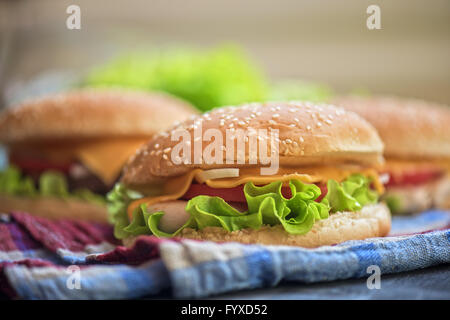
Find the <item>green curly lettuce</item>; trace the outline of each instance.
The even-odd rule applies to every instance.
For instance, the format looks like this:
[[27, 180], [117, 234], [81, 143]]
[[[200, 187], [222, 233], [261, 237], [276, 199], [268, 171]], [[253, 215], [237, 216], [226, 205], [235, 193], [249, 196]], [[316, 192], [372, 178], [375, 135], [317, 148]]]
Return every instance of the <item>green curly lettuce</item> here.
[[391, 213], [391, 214], [396, 215], [406, 214], [407, 212], [406, 207], [400, 196], [392, 192], [385, 194], [383, 199], [388, 207]]
[[[133, 201], [142, 198], [143, 195], [126, 187], [118, 182], [111, 191], [107, 194], [108, 212], [109, 220], [114, 226], [114, 234], [116, 238], [121, 239], [128, 237], [128, 236], [141, 234], [142, 230], [136, 229], [134, 227], [145, 226], [145, 222], [142, 216], [142, 211], [138, 210], [135, 211], [131, 224], [127, 215], [127, 206]], [[128, 227], [128, 231], [124, 230]]]
[[142, 203], [133, 213], [131, 222], [127, 215], [127, 207], [133, 201], [142, 197], [139, 193], [128, 189], [119, 183], [108, 195], [110, 218], [115, 227], [115, 236], [120, 239], [145, 234], [151, 234], [161, 237], [173, 237], [185, 228], [202, 229], [206, 227], [219, 227], [231, 232], [246, 228], [257, 229], [264, 225], [281, 225], [285, 231], [291, 234], [305, 234], [310, 231], [316, 221], [328, 218], [330, 213], [341, 211], [359, 211], [364, 205], [375, 203], [379, 196], [370, 189], [370, 180], [362, 175], [353, 175], [341, 183], [332, 180], [328, 182], [329, 191], [320, 203], [316, 201], [321, 195], [321, 189], [313, 184], [305, 184], [297, 180], [290, 180], [289, 185], [292, 196], [288, 199], [281, 194], [282, 182], [273, 182], [264, 186], [256, 186], [250, 182], [245, 185], [243, 190], [249, 210], [242, 212], [237, 210], [220, 197], [202, 196], [195, 197], [188, 201], [185, 210], [191, 215], [185, 224], [173, 233], [167, 233], [159, 229], [159, 222], [164, 215], [163, 211], [153, 212], [148, 212], [146, 205]]
[[204, 112], [218, 106], [240, 104], [246, 102], [265, 100], [268, 84], [260, 68], [251, 61], [242, 50], [235, 46], [227, 45], [208, 50], [199, 50], [184, 48], [172, 48], [144, 53], [136, 53], [118, 57], [105, 65], [93, 70], [84, 80], [82, 86], [95, 87], [113, 86], [144, 90], [166, 92], [190, 102]]
[[328, 191], [322, 202], [328, 204], [332, 212], [347, 211], [353, 211], [353, 212], [361, 210], [366, 205], [376, 203], [378, 200], [378, 193], [370, 188], [371, 180], [368, 178], [360, 174], [353, 174], [344, 181], [339, 183], [334, 180], [328, 180], [327, 187]]
[[328, 102], [334, 95], [333, 90], [329, 87], [325, 85], [308, 81], [298, 80], [284, 80], [273, 83], [270, 89], [269, 94], [268, 100], [275, 101], [300, 100], [315, 102]]
[[334, 95], [332, 89], [325, 85], [313, 82], [300, 80], [287, 80], [271, 83], [265, 75], [263, 70], [255, 63], [249, 57], [238, 45], [224, 45], [208, 50], [198, 50], [190, 48], [167, 48], [157, 51], [131, 53], [116, 58], [107, 63], [92, 70], [82, 81], [81, 86], [90, 87], [119, 87], [151, 91], [160, 91], [168, 93], [190, 102], [201, 111], [207, 111], [215, 107], [227, 105], [237, 105], [248, 102], [300, 100], [307, 100], [315, 102], [326, 102]]
[[37, 197], [46, 197], [69, 198], [85, 201], [102, 205], [107, 205], [103, 196], [92, 193], [89, 189], [79, 189], [69, 192], [67, 181], [65, 177], [62, 173], [55, 171], [46, 171], [40, 175], [39, 180], [36, 186], [32, 178], [28, 176], [24, 176], [17, 167], [10, 165], [10, 166], [1, 171], [0, 172], [0, 194], [4, 194], [14, 196]]

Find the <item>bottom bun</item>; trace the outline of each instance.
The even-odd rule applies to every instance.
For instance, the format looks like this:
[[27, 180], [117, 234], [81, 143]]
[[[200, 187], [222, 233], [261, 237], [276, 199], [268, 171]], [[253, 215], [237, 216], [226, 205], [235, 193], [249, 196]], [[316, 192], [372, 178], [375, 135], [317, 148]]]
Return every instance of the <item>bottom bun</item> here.
[[51, 219], [63, 219], [81, 220], [97, 222], [107, 222], [107, 211], [106, 207], [82, 201], [70, 199], [70, 200], [48, 197], [31, 198], [5, 195], [0, 195], [0, 213], [22, 212], [26, 212], [33, 215]]
[[[316, 222], [313, 227], [307, 234], [301, 235], [288, 234], [280, 225], [274, 226], [264, 226], [256, 230], [252, 229], [246, 229], [230, 232], [218, 227], [207, 227], [201, 230], [187, 229], [182, 230], [180, 237], [185, 238], [218, 242], [237, 242], [248, 244], [281, 245], [297, 246], [311, 248], [327, 245], [331, 245], [350, 240], [362, 240], [368, 238], [385, 236], [389, 233], [391, 226], [391, 218], [389, 210], [383, 202], [378, 204], [365, 206], [360, 212], [340, 212], [331, 214], [329, 218], [322, 220]], [[131, 237], [123, 240], [123, 244], [129, 247], [134, 244], [136, 237]]]

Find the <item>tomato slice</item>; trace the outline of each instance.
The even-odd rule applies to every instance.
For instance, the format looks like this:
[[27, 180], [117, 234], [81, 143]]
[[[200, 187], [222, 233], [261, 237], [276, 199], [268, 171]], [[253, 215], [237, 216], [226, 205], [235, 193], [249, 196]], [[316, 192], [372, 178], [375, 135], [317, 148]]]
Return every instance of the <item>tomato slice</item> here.
[[389, 181], [386, 185], [386, 187], [398, 186], [413, 185], [417, 185], [426, 183], [435, 180], [443, 175], [443, 171], [439, 169], [431, 168], [422, 168], [419, 170], [407, 171], [400, 173], [389, 173], [390, 177]]
[[[227, 202], [235, 202], [246, 203], [246, 201], [243, 189], [244, 187], [243, 185], [231, 188], [214, 188], [210, 187], [205, 184], [201, 184], [194, 183], [190, 187], [186, 193], [180, 199], [189, 200], [200, 195], [215, 196], [219, 197], [223, 199]], [[283, 186], [281, 191], [285, 198], [290, 198], [292, 195], [290, 188], [287, 186]], [[322, 184], [318, 185], [321, 189], [322, 193], [316, 201], [321, 201], [326, 194], [327, 193], [327, 189], [326, 185]]]
[[41, 173], [47, 170], [54, 170], [59, 171], [64, 173], [68, 173], [70, 169], [74, 162], [60, 163], [52, 163], [48, 161], [40, 159], [28, 158], [23, 158], [11, 157], [9, 160], [10, 162], [20, 168], [23, 172], [28, 173]]
[[214, 188], [210, 187], [205, 184], [201, 184], [194, 183], [190, 187], [186, 193], [182, 197], [182, 199], [189, 200], [197, 196], [202, 195], [211, 196], [215, 196], [219, 197], [223, 199], [227, 202], [246, 202], [243, 190], [243, 185], [232, 188]]

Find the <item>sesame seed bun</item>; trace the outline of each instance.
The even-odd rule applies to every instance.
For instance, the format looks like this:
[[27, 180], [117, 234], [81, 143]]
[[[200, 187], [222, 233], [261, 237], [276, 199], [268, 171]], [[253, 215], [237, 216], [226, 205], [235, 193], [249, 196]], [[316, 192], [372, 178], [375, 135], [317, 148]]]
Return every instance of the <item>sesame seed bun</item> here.
[[0, 213], [23, 212], [31, 213], [34, 215], [50, 219], [71, 219], [106, 223], [108, 221], [107, 216], [107, 210], [105, 206], [95, 204], [79, 200], [71, 199], [65, 199], [50, 197], [39, 197], [35, 198], [14, 196], [0, 194]]
[[[264, 226], [256, 230], [250, 229], [246, 229], [230, 232], [218, 227], [207, 227], [201, 230], [186, 229], [182, 230], [180, 237], [185, 238], [218, 242], [237, 242], [248, 244], [281, 245], [297, 246], [311, 248], [327, 245], [331, 245], [350, 240], [362, 240], [368, 238], [385, 236], [389, 233], [391, 225], [391, 217], [388, 209], [383, 203], [366, 206], [359, 212], [340, 212], [331, 214], [329, 218], [317, 221], [309, 232], [303, 235], [298, 235], [288, 234], [280, 225], [274, 226]], [[123, 240], [124, 245], [131, 247], [136, 240], [136, 237], [131, 237]]]
[[86, 89], [47, 96], [25, 102], [18, 106], [3, 111], [0, 115], [0, 142], [9, 145], [17, 143], [49, 140], [98, 138], [105, 137], [119, 137], [150, 136], [166, 128], [176, 121], [183, 120], [198, 112], [190, 105], [176, 98], [162, 93], [146, 93], [134, 91], [111, 89]]
[[411, 99], [403, 99], [396, 97], [368, 97], [346, 96], [335, 99], [334, 103], [359, 114], [371, 123], [378, 131], [385, 145], [385, 157], [408, 158], [446, 158], [450, 159], [450, 107], [434, 103]]
[[[121, 181], [128, 185], [147, 185], [169, 177], [181, 175], [195, 168], [204, 168], [227, 167], [227, 165], [207, 164], [203, 160], [201, 164], [186, 164], [174, 165], [171, 160], [171, 149], [181, 141], [172, 141], [171, 135], [179, 130], [185, 129], [190, 133], [191, 141], [191, 154], [194, 155], [194, 129], [201, 124], [204, 133], [208, 129], [218, 129], [222, 134], [224, 147], [226, 138], [226, 130], [267, 129], [270, 140], [270, 129], [279, 129], [279, 160], [280, 166], [304, 166], [329, 164], [334, 165], [348, 163], [371, 166], [382, 162], [383, 145], [375, 129], [366, 121], [353, 112], [349, 112], [331, 105], [320, 105], [298, 102], [270, 102], [249, 104], [238, 107], [223, 107], [202, 115], [194, 117], [167, 131], [156, 136], [139, 150], [130, 160], [125, 169]], [[238, 168], [253, 166], [249, 164], [249, 150], [247, 142], [245, 150], [245, 164], [235, 164], [229, 166]], [[203, 142], [203, 151], [211, 142]], [[227, 153], [223, 152], [223, 164]], [[258, 138], [264, 140], [264, 135]]]

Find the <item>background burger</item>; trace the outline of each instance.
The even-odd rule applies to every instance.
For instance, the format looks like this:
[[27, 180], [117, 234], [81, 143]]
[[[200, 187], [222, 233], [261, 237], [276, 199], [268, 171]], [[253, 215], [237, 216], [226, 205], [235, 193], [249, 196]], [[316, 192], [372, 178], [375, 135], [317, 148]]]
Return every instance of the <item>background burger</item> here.
[[0, 173], [0, 212], [23, 211], [51, 218], [68, 217], [103, 221], [107, 215], [103, 195], [113, 186], [126, 160], [142, 144], [159, 131], [166, 128], [176, 120], [183, 120], [197, 112], [188, 104], [168, 95], [112, 90], [83, 90], [49, 96], [26, 102], [19, 106], [5, 110], [0, 115], [0, 140], [8, 149], [10, 167]]
[[[220, 108], [185, 122], [155, 137], [145, 145], [130, 159], [119, 182], [108, 196], [110, 213], [115, 226], [115, 235], [129, 245], [140, 235], [172, 236], [217, 241], [236, 241], [244, 243], [278, 244], [311, 247], [339, 243], [347, 240], [383, 236], [390, 231], [390, 214], [387, 207], [378, 201], [383, 188], [375, 167], [382, 162], [383, 145], [376, 131], [370, 124], [354, 113], [333, 106], [293, 103], [258, 103], [235, 107]], [[199, 125], [205, 130], [217, 128], [224, 136], [239, 129], [257, 129], [279, 130], [278, 145], [280, 167], [276, 174], [260, 175], [261, 165], [249, 164], [249, 158], [256, 156], [250, 153], [247, 138], [245, 146], [245, 163], [224, 165], [188, 162], [173, 164], [171, 152], [179, 142], [172, 135], [181, 130], [189, 131], [192, 140], [187, 144], [193, 155], [196, 139], [194, 132]], [[258, 146], [270, 137], [258, 135]], [[203, 143], [203, 153], [209, 148], [209, 143]]]
[[450, 209], [450, 107], [417, 100], [389, 97], [357, 97], [350, 96], [336, 99], [335, 103], [359, 114], [369, 121], [378, 131], [385, 145], [385, 154], [386, 162], [381, 172], [387, 173], [385, 198], [393, 213], [408, 213], [422, 211], [432, 207]]

